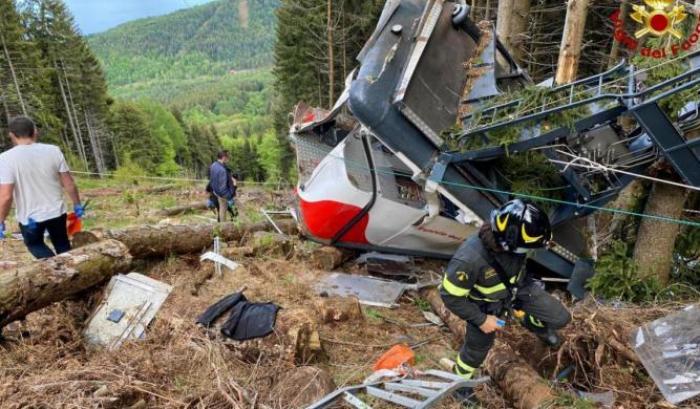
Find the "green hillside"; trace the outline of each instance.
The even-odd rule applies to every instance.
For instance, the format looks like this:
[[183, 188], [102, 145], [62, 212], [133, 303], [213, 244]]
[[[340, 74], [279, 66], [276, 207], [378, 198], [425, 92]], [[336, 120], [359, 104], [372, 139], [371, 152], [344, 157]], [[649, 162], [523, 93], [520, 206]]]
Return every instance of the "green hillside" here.
[[279, 4], [278, 0], [219, 0], [207, 4], [180, 11], [164, 16], [143, 19], [127, 23], [106, 32], [87, 37], [92, 49], [103, 63], [110, 88], [119, 96], [119, 87], [142, 82], [188, 79], [204, 76], [220, 76], [236, 71], [272, 66], [275, 34], [275, 10]]

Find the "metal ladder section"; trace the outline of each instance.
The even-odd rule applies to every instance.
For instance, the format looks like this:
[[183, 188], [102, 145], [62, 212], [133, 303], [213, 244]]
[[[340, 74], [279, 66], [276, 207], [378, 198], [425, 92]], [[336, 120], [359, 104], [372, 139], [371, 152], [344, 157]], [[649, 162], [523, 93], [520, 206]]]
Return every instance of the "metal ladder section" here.
[[432, 407], [458, 389], [466, 387], [474, 387], [489, 381], [488, 376], [468, 381], [452, 373], [436, 370], [429, 370], [412, 377], [393, 378], [385, 381], [354, 386], [339, 389], [305, 409], [321, 409], [328, 408], [341, 399], [356, 409], [373, 409], [356, 394], [363, 393], [377, 400], [395, 405], [400, 408], [419, 409], [426, 409]]

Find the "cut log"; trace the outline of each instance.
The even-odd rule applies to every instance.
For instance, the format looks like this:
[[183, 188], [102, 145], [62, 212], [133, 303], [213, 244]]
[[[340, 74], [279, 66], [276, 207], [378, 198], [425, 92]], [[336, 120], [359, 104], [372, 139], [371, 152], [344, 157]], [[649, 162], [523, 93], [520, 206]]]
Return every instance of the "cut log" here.
[[195, 211], [207, 210], [208, 206], [206, 202], [202, 201], [203, 202], [198, 202], [176, 207], [168, 208], [162, 210], [157, 213], [159, 216], [168, 217], [176, 216]]
[[50, 259], [37, 261], [12, 271], [0, 272], [0, 328], [11, 322], [22, 319], [30, 313], [85, 290], [105, 281], [115, 274], [127, 272], [132, 260], [127, 247], [122, 243], [112, 240], [106, 240]]
[[364, 316], [358, 299], [351, 297], [332, 297], [328, 298], [318, 298], [314, 303], [320, 321], [325, 324], [329, 323], [362, 320]]
[[313, 250], [310, 256], [311, 263], [315, 268], [326, 271], [331, 271], [337, 268], [350, 258], [355, 253], [350, 251], [328, 246], [323, 246]]
[[557, 397], [545, 380], [540, 377], [538, 373], [513, 351], [509, 345], [503, 342], [497, 341], [491, 350], [484, 364], [491, 377], [506, 395], [516, 408], [527, 409], [533, 409], [545, 407], [553, 402]]
[[[556, 395], [538, 373], [512, 350], [508, 345], [497, 339], [486, 360], [484, 366], [489, 374], [499, 387], [508, 397], [515, 407], [521, 409], [534, 409], [544, 407], [556, 399]], [[437, 290], [433, 289], [422, 293], [423, 297], [427, 299], [435, 313], [446, 323], [458, 342], [463, 342], [466, 331], [466, 325], [463, 320], [453, 314], [445, 307]]]
[[229, 247], [222, 250], [221, 254], [226, 257], [233, 260], [238, 260], [243, 258], [252, 256], [254, 255], [254, 251], [253, 247], [249, 246], [244, 246], [242, 247]]

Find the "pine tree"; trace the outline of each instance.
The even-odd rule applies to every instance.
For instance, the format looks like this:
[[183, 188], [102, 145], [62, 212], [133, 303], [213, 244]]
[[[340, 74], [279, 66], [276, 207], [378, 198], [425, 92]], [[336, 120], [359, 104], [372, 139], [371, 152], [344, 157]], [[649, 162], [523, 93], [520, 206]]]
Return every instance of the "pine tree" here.
[[0, 140], [0, 147], [7, 148], [10, 142], [4, 137], [7, 124], [10, 118], [19, 115], [29, 115], [36, 119], [41, 130], [43, 140], [50, 143], [61, 144], [60, 132], [61, 124], [59, 119], [54, 115], [54, 108], [51, 103], [53, 93], [50, 84], [46, 79], [48, 68], [42, 60], [39, 51], [31, 42], [27, 41], [27, 31], [24, 26], [21, 15], [17, 12], [15, 2], [11, 0], [0, 0], [0, 98], [2, 102], [0, 118], [0, 128], [3, 136]]
[[106, 170], [105, 150], [101, 148], [107, 144], [103, 135], [97, 133], [95, 124], [101, 122], [108, 112], [108, 100], [106, 83], [99, 63], [78, 31], [72, 17], [62, 2], [58, 0], [26, 0], [22, 2], [28, 37], [39, 49], [50, 79], [56, 92], [49, 93], [54, 97], [53, 107], [60, 108], [54, 111], [63, 123], [67, 125], [64, 140], [71, 141], [70, 145], [85, 169], [94, 168], [101, 172]]

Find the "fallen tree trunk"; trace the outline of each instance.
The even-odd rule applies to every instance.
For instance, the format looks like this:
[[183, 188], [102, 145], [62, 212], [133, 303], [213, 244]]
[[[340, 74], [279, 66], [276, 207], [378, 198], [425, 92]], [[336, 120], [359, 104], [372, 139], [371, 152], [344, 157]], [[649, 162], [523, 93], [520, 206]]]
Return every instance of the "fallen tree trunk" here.
[[84, 245], [107, 239], [113, 239], [123, 242], [128, 248], [132, 256], [136, 259], [163, 257], [173, 254], [190, 254], [199, 252], [212, 246], [216, 234], [225, 242], [237, 241], [254, 232], [271, 230], [271, 227], [266, 223], [261, 223], [239, 226], [231, 223], [223, 224], [171, 225], [145, 226], [138, 226], [115, 230], [85, 232], [73, 238]]
[[[489, 374], [499, 387], [508, 397], [517, 409], [535, 409], [543, 407], [556, 399], [556, 394], [539, 375], [536, 371], [514, 352], [511, 347], [497, 339], [486, 360], [484, 365]], [[466, 330], [464, 321], [452, 314], [444, 305], [437, 290], [433, 289], [422, 294], [428, 300], [433, 310], [443, 320], [459, 342], [463, 342]]]
[[30, 313], [97, 285], [114, 275], [128, 271], [132, 260], [127, 247], [122, 243], [108, 239], [50, 259], [37, 261], [12, 271], [0, 272], [0, 328], [11, 322], [22, 319]]
[[204, 201], [198, 202], [176, 207], [168, 208], [161, 210], [157, 213], [159, 216], [168, 217], [176, 216], [184, 214], [189, 212], [196, 211], [204, 210], [208, 209], [208, 204]]

